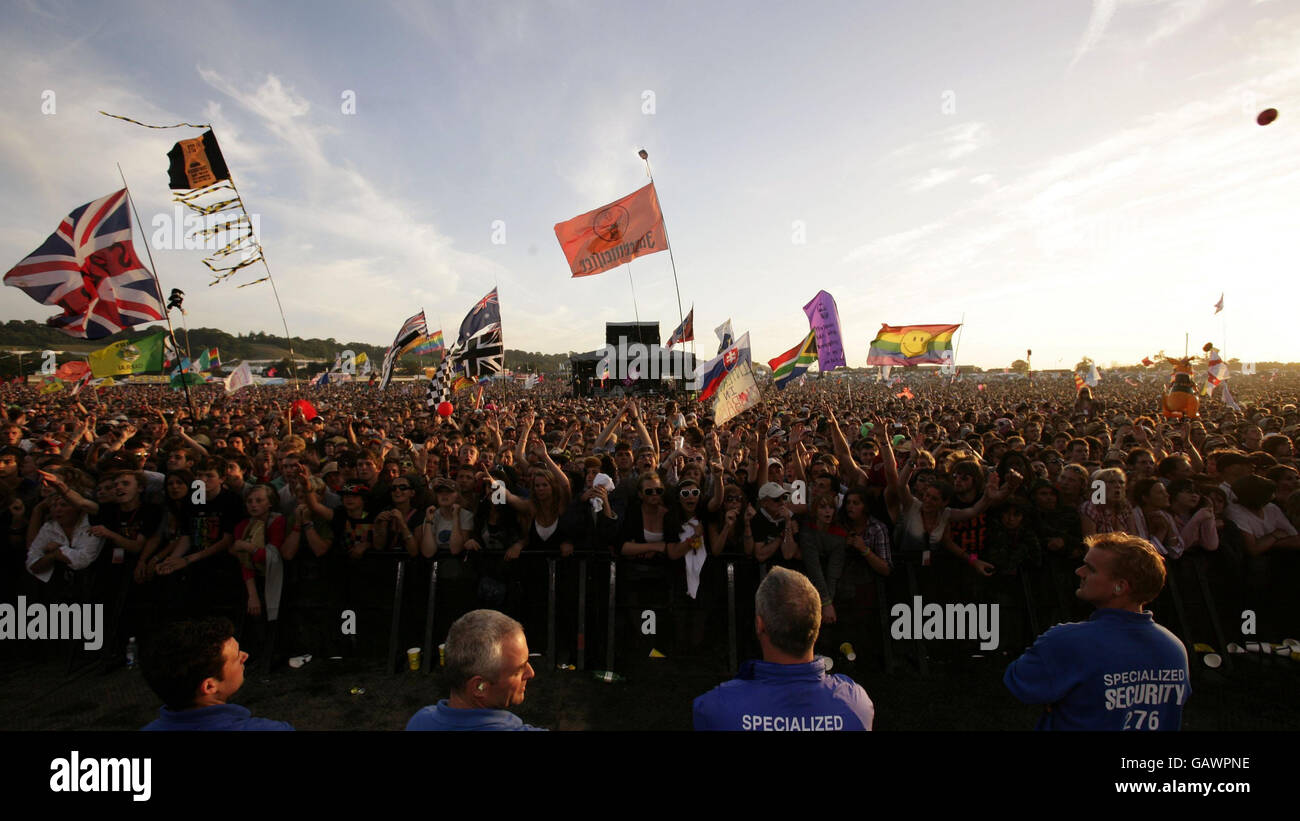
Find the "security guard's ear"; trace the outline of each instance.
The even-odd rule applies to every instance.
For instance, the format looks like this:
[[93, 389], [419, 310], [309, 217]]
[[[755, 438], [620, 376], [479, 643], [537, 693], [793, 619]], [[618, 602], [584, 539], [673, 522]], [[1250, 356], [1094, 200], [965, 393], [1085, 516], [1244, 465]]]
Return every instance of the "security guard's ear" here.
[[762, 635], [765, 634], [765, 626], [761, 616], [755, 614], [755, 628], [756, 634]]
[[474, 676], [466, 683], [465, 688], [466, 695], [471, 699], [475, 697], [482, 697], [485, 693], [487, 688], [490, 683], [487, 679], [481, 676]]

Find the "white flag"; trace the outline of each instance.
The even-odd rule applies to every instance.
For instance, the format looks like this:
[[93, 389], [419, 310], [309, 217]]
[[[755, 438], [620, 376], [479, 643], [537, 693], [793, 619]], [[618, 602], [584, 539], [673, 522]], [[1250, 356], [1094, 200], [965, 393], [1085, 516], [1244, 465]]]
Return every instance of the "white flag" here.
[[228, 394], [233, 394], [239, 389], [253, 384], [253, 377], [247, 361], [243, 361], [233, 372], [224, 379], [225, 391]]
[[1090, 387], [1094, 387], [1100, 382], [1100, 372], [1094, 363], [1090, 368], [1088, 375], [1083, 381]]
[[717, 353], [721, 354], [724, 350], [732, 345], [734, 340], [734, 333], [732, 329], [732, 321], [730, 318], [715, 329], [715, 333], [719, 339], [720, 343]]

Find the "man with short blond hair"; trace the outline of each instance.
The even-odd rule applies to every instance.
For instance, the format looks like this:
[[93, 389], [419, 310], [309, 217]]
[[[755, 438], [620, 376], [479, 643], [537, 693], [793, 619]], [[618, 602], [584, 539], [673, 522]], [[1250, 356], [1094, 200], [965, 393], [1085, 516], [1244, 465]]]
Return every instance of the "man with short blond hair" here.
[[1152, 613], [1143, 608], [1158, 596], [1167, 578], [1164, 560], [1147, 540], [1118, 531], [1087, 537], [1084, 564], [1075, 572], [1081, 579], [1076, 595], [1098, 608], [1088, 621], [1058, 625], [1045, 632], [1005, 673], [1004, 682], [1013, 695], [1027, 704], [1043, 704], [1047, 708], [1036, 728], [1043, 730], [1179, 730], [1182, 710], [1191, 692], [1186, 649], [1171, 632], [1154, 622]]

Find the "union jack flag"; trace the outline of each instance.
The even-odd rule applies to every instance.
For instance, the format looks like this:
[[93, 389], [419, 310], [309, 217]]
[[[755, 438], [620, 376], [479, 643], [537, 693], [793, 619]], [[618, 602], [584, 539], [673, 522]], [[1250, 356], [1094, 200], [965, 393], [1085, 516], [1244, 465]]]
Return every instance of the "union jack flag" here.
[[155, 278], [134, 253], [127, 192], [123, 189], [72, 210], [48, 240], [4, 275], [5, 284], [20, 288], [39, 303], [60, 306], [64, 313], [50, 318], [47, 323], [74, 337], [99, 340], [132, 326], [164, 318], [164, 304]]

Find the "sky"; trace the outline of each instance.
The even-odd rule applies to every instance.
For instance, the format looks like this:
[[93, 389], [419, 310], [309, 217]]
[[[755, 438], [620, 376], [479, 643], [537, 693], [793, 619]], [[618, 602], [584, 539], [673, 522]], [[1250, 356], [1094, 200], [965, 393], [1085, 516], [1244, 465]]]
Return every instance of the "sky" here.
[[[1032, 348], [1034, 369], [1069, 368], [1082, 357], [1124, 364], [1213, 341], [1229, 358], [1300, 361], [1300, 334], [1292, 333], [1300, 287], [1300, 151], [1300, 5], [1283, 0], [1000, 0], [996, 2], [826, 2], [807, 7], [771, 2], [536, 2], [210, 3], [185, 11], [165, 2], [1, 2], [0, 46], [0, 270], [36, 249], [72, 208], [129, 182], [163, 289], [184, 289], [190, 327], [282, 333], [269, 284], [234, 287], [266, 275], [259, 265], [213, 287], [201, 251], [168, 247], [176, 212], [167, 185], [165, 152], [198, 129], [149, 130], [98, 115], [100, 109], [152, 124], [211, 123], [261, 240], [292, 335], [387, 345], [404, 319], [418, 309], [451, 336], [474, 301], [498, 286], [506, 347], [550, 353], [600, 348], [606, 321], [658, 321], [665, 341], [679, 319], [673, 262], [684, 312], [694, 305], [698, 354], [717, 350], [712, 329], [729, 317], [764, 361], [796, 345], [809, 328], [802, 306], [824, 289], [837, 299], [849, 366], [862, 366], [880, 325], [961, 323], [957, 363], [1003, 368]], [[617, 199], [648, 183], [637, 149], [647, 149], [672, 249], [596, 276], [571, 279], [553, 225]], [[44, 319], [59, 311], [0, 287], [0, 319]], [[1263, 128], [1254, 116], [1272, 106], [1281, 115]]]

